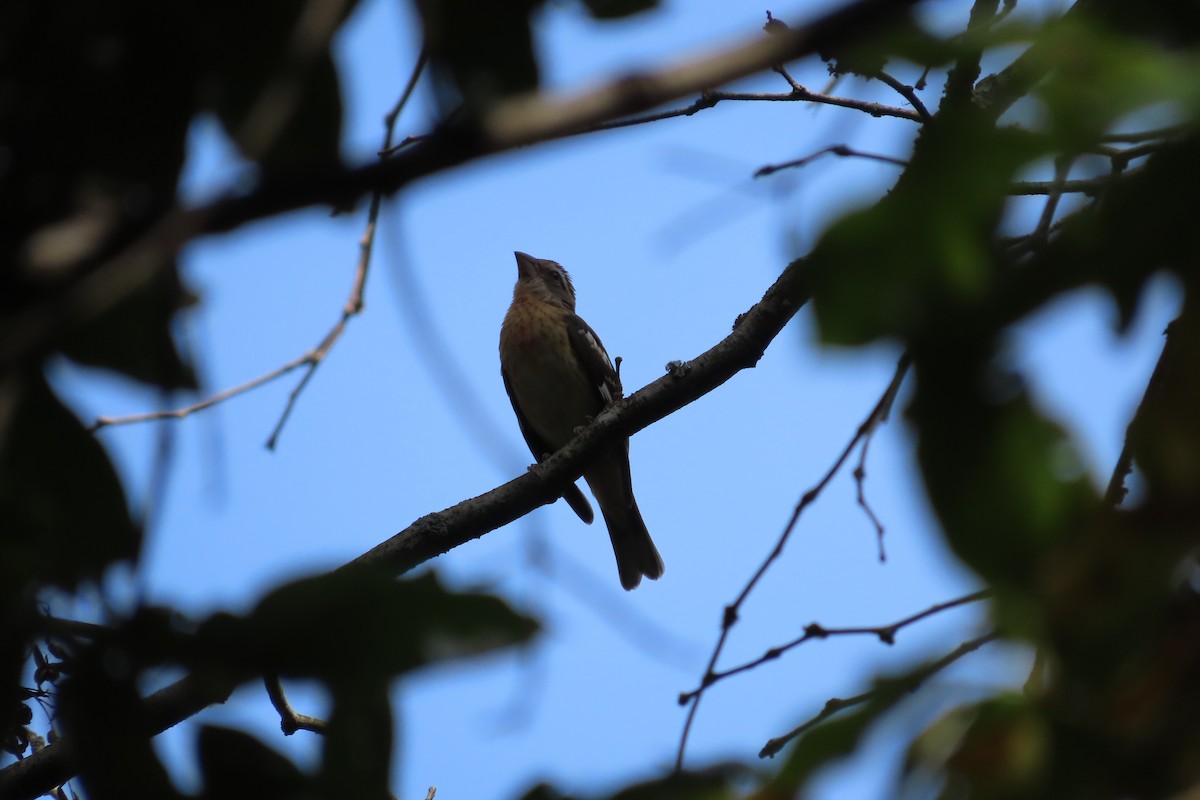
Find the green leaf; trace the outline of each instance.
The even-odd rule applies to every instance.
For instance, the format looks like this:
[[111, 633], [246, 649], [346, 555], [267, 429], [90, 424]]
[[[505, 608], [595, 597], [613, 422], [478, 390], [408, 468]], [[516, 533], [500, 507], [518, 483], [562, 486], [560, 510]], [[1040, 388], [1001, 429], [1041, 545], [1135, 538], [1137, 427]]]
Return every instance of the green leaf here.
[[31, 582], [73, 588], [82, 580], [98, 578], [113, 561], [137, 559], [141, 538], [141, 528], [132, 520], [121, 483], [103, 447], [53, 393], [42, 375], [36, 374], [21, 379], [13, 377], [0, 389], [0, 404], [14, 409], [0, 440], [0, 546], [0, 583], [17, 589]]
[[929, 661], [901, 674], [878, 677], [864, 701], [852, 710], [821, 722], [803, 733], [795, 743], [777, 774], [753, 796], [757, 800], [772, 800], [776, 798], [802, 796], [809, 780], [821, 769], [854, 752], [873, 724], [945, 668], [992, 640], [993, 636], [989, 635], [966, 642], [940, 658]]
[[1043, 139], [1011, 129], [997, 129], [977, 118], [965, 114], [959, 119], [942, 120], [926, 126], [912, 161], [894, 190], [874, 207], [850, 215], [833, 225], [818, 243], [810, 259], [814, 291], [814, 305], [821, 334], [826, 341], [844, 344], [861, 344], [886, 336], [913, 337], [951, 311], [974, 305], [986, 297], [996, 278], [992, 242], [1015, 171], [1043, 152], [1047, 144]]
[[1038, 413], [1017, 378], [949, 347], [916, 360], [917, 391], [908, 412], [918, 438], [918, 456], [929, 495], [950, 544], [964, 561], [991, 582], [1026, 587], [1037, 577], [1036, 566], [1040, 558], [1071, 534], [1097, 499], [1063, 428]]
[[1063, 752], [1054, 753], [1050, 727], [1037, 703], [1027, 696], [1014, 693], [1005, 693], [976, 704], [956, 708], [938, 718], [916, 737], [910, 746], [905, 770], [909, 777], [938, 775], [965, 792], [965, 796], [983, 799], [1051, 797], [1064, 795], [1048, 792], [1046, 783], [1052, 758], [1063, 759]]
[[1190, 50], [1165, 49], [1159, 39], [1141, 40], [1128, 34], [1134, 31], [1106, 27], [1076, 14], [1045, 28], [1031, 52], [1035, 58], [1034, 68], [1048, 76], [1035, 91], [1043, 102], [1050, 132], [1069, 149], [1081, 149], [1092, 145], [1118, 121], [1137, 111], [1156, 105], [1167, 104], [1194, 122], [1200, 117], [1200, 83], [1195, 77], [1200, 71], [1200, 54]]
[[277, 798], [281, 800], [311, 795], [311, 781], [294, 763], [254, 737], [239, 730], [206, 724], [200, 729], [197, 740], [198, 757], [204, 780], [203, 800], [261, 800], [265, 798]]

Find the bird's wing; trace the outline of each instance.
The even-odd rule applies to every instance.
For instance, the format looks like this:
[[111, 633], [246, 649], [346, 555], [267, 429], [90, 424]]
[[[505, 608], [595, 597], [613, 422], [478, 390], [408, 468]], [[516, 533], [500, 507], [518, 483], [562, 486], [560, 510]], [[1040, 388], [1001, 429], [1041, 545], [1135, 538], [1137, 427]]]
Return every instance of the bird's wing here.
[[[567, 316], [568, 338], [577, 358], [595, 389], [601, 402], [599, 410], [623, 397], [623, 389], [618, 375], [607, 352], [595, 331], [579, 316], [572, 314]], [[634, 504], [631, 476], [628, 459], [628, 438], [622, 444], [622, 476], [627, 506]]]
[[[554, 452], [536, 433], [520, 407], [513, 391], [507, 371], [502, 367], [501, 372], [505, 389], [518, 421], [519, 427], [536, 461], [540, 462], [545, 456]], [[578, 487], [573, 482], [562, 496], [575, 513], [588, 525], [594, 521], [594, 513], [589, 502]]]
[[568, 338], [572, 348], [585, 373], [596, 390], [602, 407], [622, 398], [623, 394], [621, 383], [613, 365], [603, 345], [595, 331], [579, 316], [570, 313], [566, 319]]

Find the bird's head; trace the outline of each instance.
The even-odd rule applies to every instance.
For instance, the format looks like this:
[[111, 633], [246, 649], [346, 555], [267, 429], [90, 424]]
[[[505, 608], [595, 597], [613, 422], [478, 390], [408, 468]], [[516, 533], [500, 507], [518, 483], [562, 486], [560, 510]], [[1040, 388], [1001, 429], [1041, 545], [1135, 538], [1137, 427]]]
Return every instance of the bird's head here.
[[549, 260], [535, 258], [525, 253], [517, 251], [515, 255], [518, 267], [518, 279], [515, 292], [527, 292], [540, 300], [558, 305], [570, 312], [575, 311], [575, 291], [569, 274], [559, 263]]

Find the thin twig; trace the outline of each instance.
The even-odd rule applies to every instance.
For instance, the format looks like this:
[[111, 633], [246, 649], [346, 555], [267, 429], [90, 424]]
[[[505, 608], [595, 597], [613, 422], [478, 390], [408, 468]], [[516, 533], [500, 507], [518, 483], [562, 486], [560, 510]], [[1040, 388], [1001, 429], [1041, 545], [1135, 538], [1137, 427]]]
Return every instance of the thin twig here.
[[[877, 688], [859, 695], [845, 699], [833, 698], [826, 702], [821, 712], [782, 736], [771, 739], [764, 745], [759, 754], [760, 758], [773, 757], [789, 742], [806, 732], [830, 717], [846, 709], [863, 704], [877, 698], [888, 698], [896, 696], [897, 689], [904, 693], [910, 693], [916, 690], [928, 679], [963, 657], [971, 653], [997, 638], [998, 634], [994, 631], [977, 638], [965, 642], [946, 655], [922, 669], [904, 678], [899, 686], [893, 685]], [[882, 694], [885, 688], [888, 695]]]
[[417, 134], [415, 135], [409, 135], [399, 142], [384, 149], [378, 151], [377, 155], [381, 157], [389, 157], [407, 147], [429, 139], [431, 134]]
[[[381, 193], [374, 192], [366, 228], [359, 242], [360, 253], [352, 286], [340, 318], [316, 347], [280, 367], [240, 385], [222, 391], [191, 405], [177, 409], [156, 411], [117, 417], [99, 416], [89, 429], [94, 432], [108, 426], [137, 423], [155, 420], [178, 420], [269, 383], [300, 367], [307, 367], [307, 371], [290, 394], [287, 403], [266, 444], [267, 448], [273, 450], [296, 401], [319, 365], [342, 334], [350, 318], [362, 311], [364, 289], [370, 262], [377, 219], [381, 203]], [[424, 46], [401, 97], [385, 119], [385, 132], [382, 151], [390, 150], [395, 125], [400, 113], [410, 96], [427, 60]]]
[[908, 101], [919, 115], [922, 122], [928, 122], [932, 120], [931, 114], [915, 92], [914, 87], [905, 84], [884, 71], [879, 71], [872, 76], [885, 83]]
[[[359, 243], [360, 253], [356, 266], [354, 282], [348, 299], [344, 306], [341, 318], [311, 355], [306, 372], [291, 393], [281, 415], [266, 444], [268, 450], [274, 450], [283, 428], [292, 411], [297, 400], [332, 347], [341, 336], [350, 319], [362, 311], [364, 289], [370, 265], [378, 219], [382, 202], [382, 192], [376, 189], [372, 194], [367, 224]], [[385, 118], [384, 125], [385, 130], [380, 152], [385, 154], [390, 151], [396, 123], [403, 109], [411, 96], [427, 62], [427, 47], [423, 44], [402, 94]], [[381, 155], [381, 160], [386, 159], [388, 155]]]
[[864, 512], [875, 529], [878, 549], [878, 556], [881, 563], [887, 562], [886, 551], [884, 542], [885, 528], [867, 500], [865, 491], [866, 463], [869, 447], [873, 437], [868, 437], [863, 440], [860, 451], [859, 461], [852, 473], [856, 487], [856, 503]]
[[279, 714], [281, 730], [285, 736], [290, 736], [298, 730], [304, 730], [323, 735], [327, 732], [328, 725], [325, 721], [315, 717], [299, 714], [294, 710], [288, 701], [284, 692], [281, 681], [277, 675], [266, 675], [263, 680], [269, 698], [273, 706]]
[[860, 151], [843, 144], [839, 144], [823, 148], [802, 158], [777, 164], [763, 166], [754, 173], [753, 177], [757, 178], [767, 176], [784, 169], [802, 167], [826, 155], [831, 155], [839, 157], [854, 157], [868, 159], [903, 167], [907, 166], [908, 161], [885, 155]]
[[862, 111], [874, 117], [895, 117], [919, 122], [924, 121], [918, 112], [884, 104], [813, 92], [795, 82], [783, 72], [792, 84], [792, 91], [785, 93], [705, 92], [689, 105], [674, 109], [607, 122], [581, 129], [578, 133], [588, 133], [634, 126], [685, 116], [690, 116], [714, 106], [723, 101], [744, 102], [809, 102], [847, 108]]
[[182, 419], [195, 412], [200, 411], [270, 382], [307, 363], [312, 355], [311, 351], [280, 367], [243, 384], [220, 392], [192, 405], [178, 409], [149, 412], [117, 417], [102, 416], [97, 418], [89, 428], [93, 432], [108, 426], [137, 423], [154, 420]]
[[738, 620], [739, 609], [769, 568], [781, 554], [805, 509], [815, 501], [848, 459], [855, 446], [887, 418], [898, 390], [898, 386], [908, 368], [909, 358], [907, 353], [902, 356], [892, 380], [872, 410], [860, 425], [853, 437], [821, 479], [802, 496], [774, 547], [747, 583], [733, 603], [724, 608], [720, 632], [697, 690], [689, 695], [681, 695], [680, 704], [690, 704], [681, 736], [674, 769], [681, 772], [688, 739], [703, 693], [714, 680], [716, 664], [723, 650], [731, 630]]
[[434, 800], [437, 790], [436, 786], [430, 786], [427, 792], [425, 800]]
[[[812, 640], [821, 640], [838, 636], [868, 635], [876, 637], [884, 644], [892, 645], [899, 630], [944, 611], [982, 600], [990, 596], [989, 590], [982, 590], [971, 594], [937, 604], [888, 625], [868, 627], [838, 628], [829, 628], [815, 622], [806, 626], [802, 635], [782, 645], [770, 648], [757, 658], [730, 669], [714, 673], [708, 686], [777, 659], [789, 651]], [[680, 695], [680, 703], [689, 701], [708, 687], [701, 687]]]
[[1105, 493], [1105, 504], [1115, 508], [1121, 504], [1128, 492], [1124, 481], [1133, 470], [1133, 455], [1131, 444], [1137, 424], [1144, 414], [1163, 391], [1172, 362], [1177, 360], [1176, 347], [1171, 337], [1173, 330], [1178, 323], [1177, 319], [1169, 324], [1164, 332], [1164, 342], [1162, 351], [1148, 382], [1141, 401], [1127, 428], [1123, 447]]
[[1173, 125], [1160, 128], [1134, 132], [1110, 134], [1101, 137], [1101, 141], [1112, 143], [1125, 143], [1134, 144], [1144, 142], [1148, 140], [1168, 138], [1177, 135], [1186, 129], [1184, 125]]
[[1048, 194], [1039, 221], [1031, 235], [1032, 239], [1037, 242], [1045, 242], [1047, 238], [1067, 181], [1074, 159], [1066, 156], [1056, 159], [1053, 189]]
[[[1113, 176], [1106, 174], [1095, 178], [1058, 181], [1021, 181], [1015, 182], [1009, 187], [1008, 194], [1016, 196], [1047, 195], [1070, 193], [1082, 193], [1094, 196], [1112, 184]], [[1137, 170], [1131, 170], [1127, 175], [1134, 174]]]

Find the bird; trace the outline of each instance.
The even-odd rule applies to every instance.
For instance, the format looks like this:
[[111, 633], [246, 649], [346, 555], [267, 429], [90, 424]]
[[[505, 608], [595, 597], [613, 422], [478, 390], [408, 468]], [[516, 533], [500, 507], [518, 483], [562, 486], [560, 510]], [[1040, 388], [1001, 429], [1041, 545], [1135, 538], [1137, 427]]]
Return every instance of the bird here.
[[[518, 273], [512, 300], [501, 327], [499, 347], [502, 379], [521, 431], [535, 459], [540, 462], [566, 444], [607, 405], [623, 397], [621, 381], [598, 335], [576, 312], [576, 293], [570, 276], [562, 264], [515, 251]], [[623, 588], [630, 591], [639, 585], [643, 576], [656, 581], [664, 572], [663, 561], [645, 525], [633, 493], [627, 437], [608, 445], [582, 475], [596, 500], [607, 527]], [[577, 485], [572, 484], [562, 496], [584, 523], [591, 524], [594, 518], [593, 509]]]

